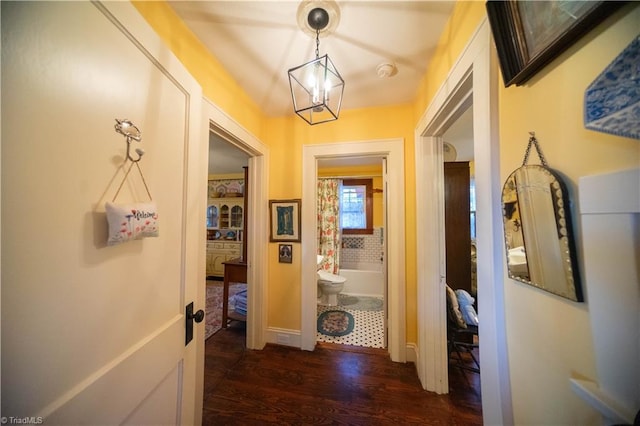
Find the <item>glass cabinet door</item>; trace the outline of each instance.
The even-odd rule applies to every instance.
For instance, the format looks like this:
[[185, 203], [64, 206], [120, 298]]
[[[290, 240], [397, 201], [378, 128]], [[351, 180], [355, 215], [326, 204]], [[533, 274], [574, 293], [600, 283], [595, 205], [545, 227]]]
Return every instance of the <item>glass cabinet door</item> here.
[[218, 226], [218, 210], [217, 206], [213, 205], [209, 205], [207, 209], [206, 221], [207, 225], [205, 225], [209, 228], [217, 228]]
[[230, 216], [229, 218], [230, 211], [229, 206], [223, 204], [220, 208], [220, 228], [224, 229], [229, 228], [229, 227], [230, 221], [229, 223]]
[[230, 226], [233, 228], [242, 228], [243, 224], [243, 208], [239, 206], [234, 206], [231, 210], [231, 221]]

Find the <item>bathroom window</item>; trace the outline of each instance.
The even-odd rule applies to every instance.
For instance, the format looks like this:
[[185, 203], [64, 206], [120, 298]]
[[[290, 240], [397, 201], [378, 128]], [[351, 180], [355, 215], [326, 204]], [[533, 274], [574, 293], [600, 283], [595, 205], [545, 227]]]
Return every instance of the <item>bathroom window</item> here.
[[340, 221], [343, 234], [373, 234], [373, 224], [372, 179], [345, 179], [342, 183], [340, 213]]

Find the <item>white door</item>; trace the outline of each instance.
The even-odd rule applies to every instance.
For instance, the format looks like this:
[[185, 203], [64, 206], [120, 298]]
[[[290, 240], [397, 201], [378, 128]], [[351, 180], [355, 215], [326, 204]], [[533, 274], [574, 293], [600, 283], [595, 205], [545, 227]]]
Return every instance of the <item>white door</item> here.
[[[185, 346], [185, 305], [193, 301], [196, 311], [204, 306], [204, 227], [206, 169], [200, 166], [207, 153], [200, 118], [202, 90], [129, 3], [51, 2], [2, 2], [2, 250], [2, 416], [8, 420], [39, 416], [30, 420], [47, 424], [197, 424], [201, 422], [203, 346], [203, 323], [195, 325], [194, 341]], [[124, 175], [122, 166], [127, 140], [114, 130], [115, 118], [128, 118], [142, 130], [142, 141], [131, 146], [146, 151], [139, 164], [159, 212], [159, 236], [108, 247], [104, 203], [113, 198]], [[119, 194], [117, 202], [148, 201], [144, 185], [135, 166]]]

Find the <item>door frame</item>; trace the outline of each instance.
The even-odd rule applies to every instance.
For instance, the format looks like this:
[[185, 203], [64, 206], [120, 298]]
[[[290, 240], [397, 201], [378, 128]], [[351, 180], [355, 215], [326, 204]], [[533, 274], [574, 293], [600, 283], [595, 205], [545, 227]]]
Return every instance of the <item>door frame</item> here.
[[[268, 246], [268, 216], [261, 213], [268, 210], [268, 178], [269, 148], [265, 145], [255, 136], [230, 117], [219, 107], [207, 98], [203, 98], [203, 137], [208, 143], [210, 131], [215, 133], [250, 156], [248, 162], [248, 169], [249, 190], [246, 196], [248, 200], [247, 222], [248, 230], [245, 234], [247, 242], [247, 312], [246, 345], [248, 349], [263, 349], [266, 343], [265, 332], [267, 321], [267, 299], [266, 278], [268, 274], [268, 264], [267, 260]], [[200, 165], [204, 170], [208, 170], [208, 156], [202, 156]], [[202, 197], [207, 197], [205, 192]]]
[[448, 366], [447, 355], [445, 286], [446, 274], [444, 248], [444, 192], [442, 134], [473, 102], [474, 150], [477, 216], [477, 261], [478, 303], [481, 311], [479, 332], [482, 379], [481, 384], [483, 420], [486, 424], [513, 424], [505, 323], [502, 250], [502, 236], [499, 157], [498, 98], [498, 66], [488, 21], [484, 19], [450, 71], [446, 79], [421, 117], [415, 130], [416, 192], [416, 215], [426, 219], [417, 221], [417, 258], [423, 260], [418, 262], [417, 278], [418, 294], [418, 341], [419, 349], [417, 366], [420, 379], [425, 389], [439, 393], [448, 393]]
[[388, 294], [387, 349], [392, 360], [396, 362], [405, 362], [407, 358], [406, 337], [406, 316], [405, 245], [404, 150], [404, 138], [393, 139], [308, 145], [304, 145], [302, 151], [303, 172], [301, 213], [302, 217], [301, 233], [302, 237], [301, 298], [301, 349], [312, 351], [316, 345], [317, 299], [316, 257], [317, 249], [316, 231], [317, 227], [317, 208], [316, 204], [317, 184], [317, 159], [324, 158], [356, 156], [374, 156], [386, 158], [388, 190], [387, 201], [387, 220], [389, 229], [385, 229], [388, 244], [387, 253]]

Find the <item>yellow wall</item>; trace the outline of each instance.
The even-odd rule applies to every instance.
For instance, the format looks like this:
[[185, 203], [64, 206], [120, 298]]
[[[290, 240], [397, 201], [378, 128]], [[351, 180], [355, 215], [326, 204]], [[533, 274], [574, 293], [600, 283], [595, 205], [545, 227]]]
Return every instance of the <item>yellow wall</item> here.
[[[310, 126], [296, 116], [267, 119], [264, 142], [270, 147], [270, 198], [302, 198], [302, 145], [307, 144], [332, 143], [401, 138], [405, 140], [405, 162], [413, 163], [413, 110], [411, 105], [397, 105], [385, 107], [342, 111], [339, 120], [317, 126]], [[270, 260], [269, 283], [269, 326], [297, 330], [301, 327], [300, 321], [301, 317], [300, 304], [290, 302], [301, 300], [300, 275], [300, 263], [301, 253], [299, 245], [295, 245], [293, 263], [286, 265], [277, 263], [277, 244], [271, 244], [269, 256]], [[407, 285], [409, 294], [414, 294], [413, 298], [407, 297], [407, 301], [415, 301], [415, 248], [414, 232], [415, 226], [414, 216], [408, 202], [414, 203], [415, 195], [407, 192], [405, 211], [407, 223], [407, 251]], [[410, 341], [415, 342], [415, 305], [407, 315], [408, 321], [413, 324], [412, 332], [407, 334]], [[404, 164], [407, 169], [413, 169], [413, 164]]]
[[[303, 144], [332, 143], [381, 139], [402, 138], [405, 144], [406, 194], [405, 212], [415, 211], [413, 152], [414, 107], [410, 104], [345, 111], [341, 111], [340, 120], [318, 126], [309, 126], [297, 116], [266, 118], [218, 61], [190, 31], [165, 2], [151, 2], [135, 1], [134, 5], [178, 58], [203, 87], [203, 94], [270, 147], [269, 182], [269, 199], [286, 199], [301, 198], [302, 173], [301, 162]], [[267, 282], [269, 303], [268, 326], [299, 330], [301, 316], [299, 303], [291, 303], [292, 300], [300, 300], [300, 245], [294, 245], [294, 260], [292, 264], [278, 263], [277, 244], [271, 244], [269, 255], [269, 278]], [[415, 279], [415, 219], [413, 214], [406, 213], [407, 284], [408, 320], [407, 337], [410, 342], [416, 342]]]
[[[204, 95], [224, 110], [233, 118], [264, 142], [270, 149], [269, 180], [269, 199], [286, 199], [301, 198], [302, 173], [301, 162], [303, 144], [333, 143], [398, 138], [404, 139], [405, 165], [406, 274], [407, 328], [406, 341], [416, 343], [417, 329], [415, 233], [416, 226], [415, 203], [414, 130], [417, 116], [421, 114], [450, 67], [459, 55], [484, 13], [483, 3], [459, 3], [440, 43], [430, 67], [417, 92], [416, 101], [410, 104], [341, 111], [340, 120], [317, 126], [309, 126], [296, 116], [266, 118], [217, 60], [207, 52], [205, 47], [190, 31], [165, 2], [152, 2], [136, 1], [132, 3], [202, 86]], [[278, 263], [277, 244], [271, 244], [269, 255], [268, 297], [269, 301], [268, 326], [299, 330], [301, 314], [299, 304], [290, 301], [300, 299], [300, 246], [294, 244], [294, 260], [292, 264]]]
[[482, 20], [486, 16], [485, 1], [458, 1], [448, 23], [443, 31], [436, 50], [430, 61], [428, 69], [419, 86], [415, 103], [416, 122], [424, 112], [456, 62]]
[[[499, 95], [500, 109], [500, 152], [502, 181], [521, 164], [530, 130], [535, 131], [549, 165], [563, 174], [570, 189], [576, 221], [574, 227], [580, 253], [581, 238], [577, 194], [578, 179], [583, 176], [640, 166], [640, 141], [606, 134], [585, 129], [583, 122], [584, 90], [640, 31], [640, 5], [636, 3], [625, 8], [592, 31], [521, 87], [502, 88]], [[574, 375], [597, 379], [596, 375], [589, 320], [589, 304], [574, 303], [511, 280], [506, 279], [504, 284], [507, 331], [515, 424], [598, 424], [598, 416], [570, 390], [568, 379]], [[537, 163], [537, 156], [531, 154], [530, 163]]]
[[[627, 6], [588, 34], [521, 87], [505, 87], [500, 79], [499, 102], [500, 173], [502, 183], [511, 171], [520, 166], [528, 140], [528, 131], [535, 131], [550, 166], [566, 176], [573, 202], [576, 233], [579, 253], [581, 240], [577, 198], [577, 183], [581, 176], [640, 166], [640, 144], [636, 140], [585, 130], [583, 122], [584, 90], [637, 34], [640, 27], [640, 4], [636, 3]], [[599, 424], [599, 416], [571, 391], [568, 380], [573, 376], [597, 379], [591, 336], [587, 303], [574, 303], [505, 278], [504, 285], [507, 340], [514, 418], [515, 424]], [[480, 21], [485, 15], [484, 2], [459, 2], [448, 27], [443, 34], [439, 48], [422, 83], [416, 104], [416, 119], [421, 116]]]
[[[403, 137], [405, 150], [407, 325], [407, 342], [416, 342], [416, 301], [414, 127], [485, 15], [485, 2], [459, 1], [455, 8], [412, 104], [343, 111], [338, 121], [310, 127], [297, 117], [265, 118], [220, 65], [186, 29], [165, 3], [142, 2], [134, 4], [202, 85], [206, 95], [269, 146], [271, 155], [269, 199], [300, 198], [302, 181], [301, 161], [303, 144], [332, 143]], [[504, 88], [500, 81], [499, 104], [500, 171], [502, 180], [521, 163], [529, 131], [535, 130], [550, 166], [566, 175], [576, 209], [576, 185], [580, 176], [640, 166], [640, 145], [638, 141], [586, 130], [582, 121], [582, 105], [585, 88], [638, 33], [640, 26], [640, 4], [632, 3], [585, 36], [522, 87]], [[574, 375], [596, 378], [587, 304], [573, 303], [506, 278], [499, 284], [504, 286], [507, 342], [515, 424], [596, 424], [598, 416], [571, 392], [568, 379]], [[267, 282], [269, 303], [268, 326], [300, 330], [300, 245], [294, 245], [294, 264], [279, 264], [277, 260], [277, 244], [270, 244], [270, 270]], [[579, 219], [575, 225], [579, 252], [581, 239]]]
[[165, 1], [132, 1], [133, 5], [141, 14], [202, 87], [204, 96], [213, 102], [253, 134], [260, 137], [264, 115], [257, 106], [224, 68], [216, 58], [209, 54], [205, 46], [185, 25]]

